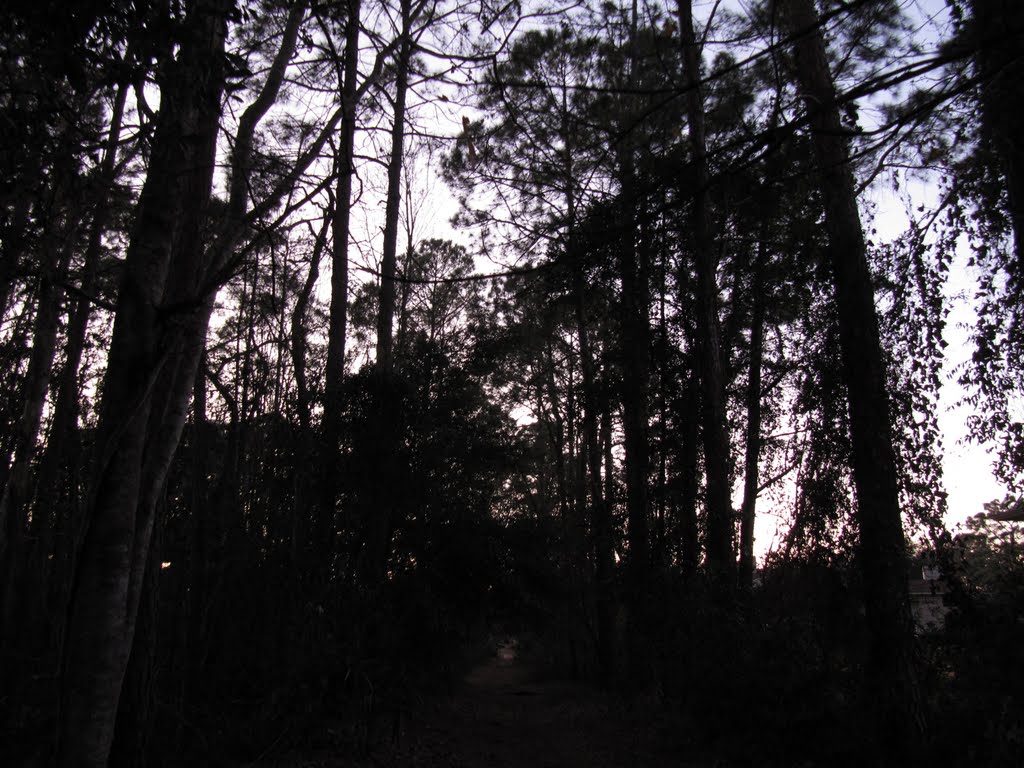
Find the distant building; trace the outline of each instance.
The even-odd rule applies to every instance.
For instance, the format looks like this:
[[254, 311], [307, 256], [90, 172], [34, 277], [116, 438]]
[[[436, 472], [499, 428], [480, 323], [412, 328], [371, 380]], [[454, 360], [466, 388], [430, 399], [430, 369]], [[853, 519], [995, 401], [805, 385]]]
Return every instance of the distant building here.
[[921, 634], [939, 631], [943, 629], [949, 609], [944, 602], [947, 589], [938, 568], [933, 566], [924, 566], [921, 570], [921, 578], [910, 578], [908, 584], [912, 616], [914, 621], [916, 634]]

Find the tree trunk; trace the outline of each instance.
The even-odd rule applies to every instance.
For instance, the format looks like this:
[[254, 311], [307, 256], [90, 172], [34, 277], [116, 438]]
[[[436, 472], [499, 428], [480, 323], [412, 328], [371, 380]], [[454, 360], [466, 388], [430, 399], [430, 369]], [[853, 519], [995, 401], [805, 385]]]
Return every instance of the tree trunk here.
[[414, 251], [414, 243], [412, 235], [412, 230], [410, 227], [402, 273], [404, 278], [401, 289], [401, 294], [398, 306], [398, 328], [396, 332], [395, 347], [395, 355], [402, 356], [408, 349], [408, 328], [410, 319], [409, 304], [412, 290], [410, 278], [419, 277], [419, 272], [416, 268], [416, 255]]
[[[35, 576], [44, 585], [49, 572], [52, 583], [61, 567], [67, 547], [55, 547], [54, 542], [58, 531], [71, 540], [70, 548], [77, 549], [75, 532], [79, 529], [79, 521], [70, 515], [70, 505], [60, 505], [59, 501], [65, 473], [68, 447], [76, 438], [79, 409], [79, 369], [85, 348], [88, 325], [92, 312], [92, 301], [88, 298], [95, 290], [102, 247], [102, 238], [106, 231], [110, 210], [110, 192], [115, 176], [115, 164], [128, 86], [121, 82], [115, 96], [106, 145], [100, 169], [99, 190], [93, 213], [84, 258], [81, 290], [84, 295], [76, 300], [68, 323], [64, 365], [60, 378], [49, 435], [40, 465], [33, 526], [39, 517], [38, 542], [34, 566]], [[59, 598], [48, 613], [53, 630], [60, 636], [65, 605]], [[66, 594], [65, 584], [51, 583], [50, 595]], [[49, 560], [51, 552], [54, 556], [52, 569]]]
[[600, 426], [600, 438], [603, 455], [604, 475], [604, 498], [606, 507], [610, 516], [614, 505], [615, 494], [615, 467], [613, 447], [613, 428], [612, 424], [613, 416], [611, 396], [606, 389], [602, 402], [602, 408]]
[[[336, 513], [338, 463], [339, 459], [338, 446], [341, 428], [342, 390], [345, 374], [345, 350], [347, 330], [349, 276], [348, 257], [351, 223], [351, 201], [355, 169], [354, 162], [355, 146], [361, 1], [349, 0], [345, 34], [345, 48], [342, 69], [341, 100], [342, 112], [341, 133], [336, 162], [338, 177], [332, 217], [333, 240], [331, 254], [332, 276], [323, 410], [319, 486], [320, 501], [316, 521], [317, 538], [322, 546], [329, 546]], [[322, 562], [329, 557], [329, 553], [314, 556], [321, 581], [328, 577]]]
[[[326, 246], [328, 226], [331, 220], [326, 218], [316, 238], [310, 260], [309, 271], [297, 297], [291, 318], [289, 338], [290, 342], [290, 350], [296, 387], [296, 409], [303, 435], [309, 435], [312, 426], [311, 411], [311, 396], [308, 385], [306, 369], [307, 359], [307, 340], [306, 317], [312, 293], [319, 275], [320, 262]], [[307, 460], [313, 458], [308, 455]]]
[[64, 210], [65, 182], [63, 178], [55, 181], [54, 202], [51, 218], [41, 245], [39, 285], [29, 361], [21, 391], [23, 406], [14, 437], [13, 456], [0, 501], [0, 604], [0, 625], [3, 629], [0, 645], [5, 645], [14, 638], [6, 635], [15, 629], [15, 610], [19, 595], [24, 588], [22, 573], [28, 505], [32, 483], [31, 464], [35, 454], [52, 372], [64, 293], [60, 286], [66, 275], [71, 255], [71, 233], [67, 231], [66, 218], [72, 218], [72, 213]]
[[0, 232], [0, 241], [3, 245], [2, 256], [0, 260], [0, 318], [6, 318], [18, 276], [20, 261], [25, 244], [24, 239], [32, 207], [32, 195], [24, 194], [16, 197], [7, 225]]
[[[184, 712], [191, 711], [201, 685], [203, 661], [206, 655], [205, 640], [206, 618], [210, 603], [210, 590], [209, 565], [212, 540], [212, 514], [214, 510], [210, 503], [208, 476], [210, 469], [209, 440], [210, 425], [207, 418], [206, 357], [205, 350], [201, 355], [193, 386], [191, 466], [192, 482], [190, 505], [188, 569], [188, 585], [184, 608], [183, 661], [179, 666], [182, 677], [181, 706]], [[184, 565], [172, 563], [172, 568]]]
[[730, 451], [726, 410], [725, 376], [722, 362], [718, 310], [717, 267], [707, 201], [708, 174], [703, 91], [700, 81], [700, 46], [694, 33], [691, 0], [679, 0], [677, 7], [682, 42], [690, 142], [693, 154], [693, 202], [692, 221], [697, 279], [696, 289], [698, 350], [700, 363], [703, 436], [706, 480], [706, 533], [705, 544], [709, 574], [713, 583], [724, 589], [734, 584], [735, 574], [729, 477], [729, 457]]
[[751, 591], [756, 563], [754, 553], [754, 529], [757, 497], [759, 486], [759, 463], [761, 444], [761, 388], [765, 307], [764, 286], [765, 237], [768, 232], [764, 228], [755, 263], [752, 298], [753, 304], [749, 358], [749, 368], [746, 398], [747, 424], [744, 465], [744, 493], [741, 508], [740, 543], [740, 588], [747, 592]]
[[391, 150], [388, 168], [388, 187], [383, 235], [380, 286], [377, 325], [377, 365], [383, 373], [391, 373], [393, 366], [393, 323], [396, 295], [397, 244], [399, 224], [404, 146], [405, 114], [412, 46], [410, 37], [411, 13], [411, 0], [402, 0], [401, 6], [402, 20], [402, 40], [398, 54], [395, 89], [394, 114], [391, 136]]
[[398, 517], [397, 458], [400, 426], [399, 395], [394, 377], [393, 328], [396, 300], [397, 245], [398, 239], [408, 84], [412, 52], [411, 27], [412, 0], [401, 0], [401, 40], [397, 55], [394, 107], [383, 235], [377, 322], [377, 383], [374, 395], [376, 434], [372, 442], [376, 453], [374, 464], [377, 475], [371, 497], [371, 507], [367, 511], [362, 569], [367, 585], [376, 586], [385, 578], [393, 531]]
[[685, 416], [675, 471], [676, 477], [676, 511], [681, 550], [680, 556], [683, 578], [688, 581], [696, 576], [700, 558], [700, 540], [698, 535], [697, 512], [697, 503], [699, 491], [699, 478], [698, 465], [700, 438], [699, 420], [696, 415], [700, 410], [700, 385], [697, 374], [692, 372], [685, 386], [681, 411]]
[[[13, 365], [10, 369], [0, 369], [0, 391], [10, 395], [1, 405], [0, 417], [6, 418], [9, 423], [17, 423], [19, 415], [24, 409], [24, 404], [19, 402], [18, 394], [22, 388], [23, 380], [18, 369]], [[29, 348], [30, 335], [35, 324], [35, 314], [32, 310], [34, 297], [28, 294], [24, 299], [24, 310], [14, 320], [8, 343], [4, 346], [12, 350], [24, 350]], [[17, 439], [16, 430], [2, 430], [0, 434], [0, 487], [5, 487], [14, 456], [15, 446]], [[20, 351], [5, 355], [12, 360], [20, 357]], [[2, 522], [0, 520], [0, 539], [4, 536]], [[0, 550], [5, 545], [0, 542]]]
[[156, 706], [157, 660], [160, 641], [158, 619], [160, 595], [159, 587], [160, 571], [159, 543], [162, 525], [157, 521], [152, 538], [150, 555], [147, 559], [139, 605], [137, 627], [129, 659], [118, 709], [115, 736], [110, 755], [110, 768], [143, 768], [147, 765], [148, 745], [154, 729], [154, 711]]
[[[208, 308], [193, 295], [181, 297], [174, 289], [205, 274], [199, 239], [200, 218], [210, 196], [224, 73], [224, 49], [230, 0], [197, 0], [184, 21], [177, 60], [170, 66], [161, 90], [161, 106], [147, 176], [141, 193], [119, 293], [97, 432], [97, 462], [92, 483], [86, 534], [74, 581], [67, 640], [64, 650], [58, 763], [63, 766], [105, 766], [109, 755], [121, 689], [134, 636], [138, 605], [154, 522], [156, 499], [177, 442], [184, 416], [198, 355], [188, 360], [196, 345], [197, 326], [208, 317]], [[169, 374], [172, 385], [156, 387]], [[156, 399], [160, 395], [180, 401]]]
[[560, 519], [565, 522], [568, 518], [570, 504], [569, 489], [569, 471], [566, 463], [567, 445], [571, 437], [567, 439], [566, 418], [571, 419], [571, 411], [568, 411], [567, 416], [563, 417], [554, 374], [555, 362], [553, 351], [549, 344], [545, 350], [545, 358], [540, 362], [545, 373], [543, 390], [538, 392], [538, 401], [543, 402], [543, 391], [547, 392], [551, 403], [551, 412], [550, 419], [545, 419], [545, 423], [553, 423], [553, 430], [549, 428], [550, 445], [554, 456], [558, 503]]
[[659, 378], [659, 389], [657, 397], [658, 425], [658, 441], [656, 495], [657, 503], [652, 548], [652, 560], [660, 571], [664, 572], [669, 563], [667, 555], [668, 549], [668, 496], [667, 492], [668, 480], [668, 434], [667, 413], [665, 394], [665, 377], [664, 372]]
[[246, 533], [241, 511], [240, 491], [241, 431], [239, 406], [229, 389], [207, 371], [205, 375], [227, 405], [229, 417], [222, 469], [210, 496], [209, 508], [208, 541], [210, 548], [207, 570], [208, 593], [200, 634], [202, 640], [197, 648], [192, 648], [192, 664], [198, 676], [191, 687], [194, 694], [201, 695], [203, 688], [202, 671], [210, 654], [225, 634], [223, 623], [224, 613], [214, 609], [221, 588], [232, 565], [230, 555], [239, 549], [238, 542]]
[[574, 264], [573, 290], [583, 389], [583, 412], [582, 425], [584, 445], [585, 465], [580, 467], [581, 480], [585, 477], [590, 482], [582, 483], [581, 512], [585, 507], [588, 490], [590, 516], [594, 539], [597, 616], [597, 637], [599, 661], [602, 673], [606, 679], [611, 677], [614, 669], [615, 655], [613, 580], [614, 576], [613, 527], [602, 489], [601, 456], [598, 432], [598, 397], [593, 355], [587, 323], [583, 267], [578, 257], [571, 257]]
[[869, 675], [872, 705], [877, 715], [882, 737], [906, 746], [922, 718], [917, 685], [913, 644], [913, 630], [908, 597], [906, 548], [899, 505], [898, 484], [885, 371], [872, 285], [852, 171], [818, 16], [812, 0], [782, 0], [789, 26], [796, 33], [797, 79], [810, 115], [810, 129], [820, 180], [838, 313], [844, 375], [847, 386], [859, 533], [859, 554], [870, 640]]
[[[306, 318], [309, 304], [319, 273], [320, 262], [326, 247], [328, 231], [332, 223], [333, 207], [331, 215], [326, 216], [314, 243], [307, 275], [295, 303], [290, 322], [290, 351], [296, 388], [295, 402], [299, 423], [299, 433], [294, 459], [293, 523], [291, 537], [291, 573], [296, 582], [296, 590], [306, 577], [314, 574], [326, 557], [315, 557], [309, 536], [314, 529], [308, 516], [310, 506], [318, 512], [312, 520], [324, 519], [322, 505], [309, 504], [318, 490], [315, 474], [312, 479], [307, 469], [317, 461], [312, 421], [312, 400], [307, 381], [307, 337]], [[333, 505], [334, 489], [328, 492]], [[320, 475], [326, 483], [326, 472]], [[330, 418], [337, 418], [333, 412]], [[322, 534], [317, 539], [323, 541]]]
[[[637, 187], [635, 175], [636, 111], [632, 96], [626, 96], [623, 117], [624, 138], [619, 159], [623, 202], [627, 209], [620, 235], [619, 260], [622, 312], [620, 346], [622, 357], [622, 420], [623, 424], [628, 552], [627, 561], [628, 593], [633, 616], [642, 626], [646, 624], [650, 571], [650, 519], [648, 479], [650, 459], [649, 432], [649, 370], [650, 366], [649, 289], [649, 268], [637, 251]], [[627, 91], [634, 89], [638, 64], [638, 3], [634, 0], [631, 11]]]

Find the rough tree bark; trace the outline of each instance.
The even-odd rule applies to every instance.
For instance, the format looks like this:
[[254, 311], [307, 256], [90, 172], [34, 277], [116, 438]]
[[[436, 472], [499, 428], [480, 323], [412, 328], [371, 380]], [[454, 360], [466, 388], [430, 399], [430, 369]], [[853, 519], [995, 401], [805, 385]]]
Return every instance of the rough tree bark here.
[[[159, 556], [149, 556], [145, 566], [135, 635], [125, 675], [109, 762], [110, 768], [144, 768], [147, 764], [148, 748], [153, 731], [156, 706], [155, 688], [158, 669], [158, 651], [161, 643], [158, 619], [160, 595], [159, 583], [160, 561]], [[157, 516], [150, 545], [150, 555], [158, 554], [162, 525], [162, 514]]]

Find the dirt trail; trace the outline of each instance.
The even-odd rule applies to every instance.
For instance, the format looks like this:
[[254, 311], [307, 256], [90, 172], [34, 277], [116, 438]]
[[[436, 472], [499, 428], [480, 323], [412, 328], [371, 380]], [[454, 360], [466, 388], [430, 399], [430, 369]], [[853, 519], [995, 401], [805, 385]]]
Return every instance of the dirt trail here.
[[472, 671], [454, 696], [434, 702], [410, 729], [407, 761], [389, 761], [390, 765], [462, 768], [591, 768], [683, 766], [683, 762], [657, 749], [660, 739], [648, 716], [627, 709], [601, 691], [576, 682], [543, 680], [517, 658], [514, 640], [501, 646], [494, 657]]
[[260, 760], [261, 768], [518, 768], [683, 768], [696, 765], [681, 758], [679, 746], [671, 749], [672, 729], [641, 709], [628, 707], [615, 697], [580, 682], [544, 679], [518, 658], [515, 640], [500, 645], [495, 656], [475, 668], [451, 695], [424, 700], [403, 726], [398, 740], [384, 739], [369, 757], [359, 759], [331, 750], [284, 755], [277, 760]]

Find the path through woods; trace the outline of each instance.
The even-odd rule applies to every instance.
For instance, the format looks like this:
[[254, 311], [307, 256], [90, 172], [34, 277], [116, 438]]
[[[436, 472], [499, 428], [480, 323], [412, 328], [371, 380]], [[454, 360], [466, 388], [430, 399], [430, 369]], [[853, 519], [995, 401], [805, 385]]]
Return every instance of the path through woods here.
[[414, 713], [397, 744], [383, 746], [363, 762], [328, 753], [262, 763], [280, 768], [380, 766], [439, 768], [613, 768], [624, 766], [643, 768], [684, 768], [698, 765], [679, 759], [680, 744], [673, 728], [660, 718], [652, 718], [648, 707], [631, 707], [609, 694], [580, 682], [544, 679], [516, 656], [515, 642], [502, 644], [494, 657], [474, 669], [452, 695], [428, 701]]

